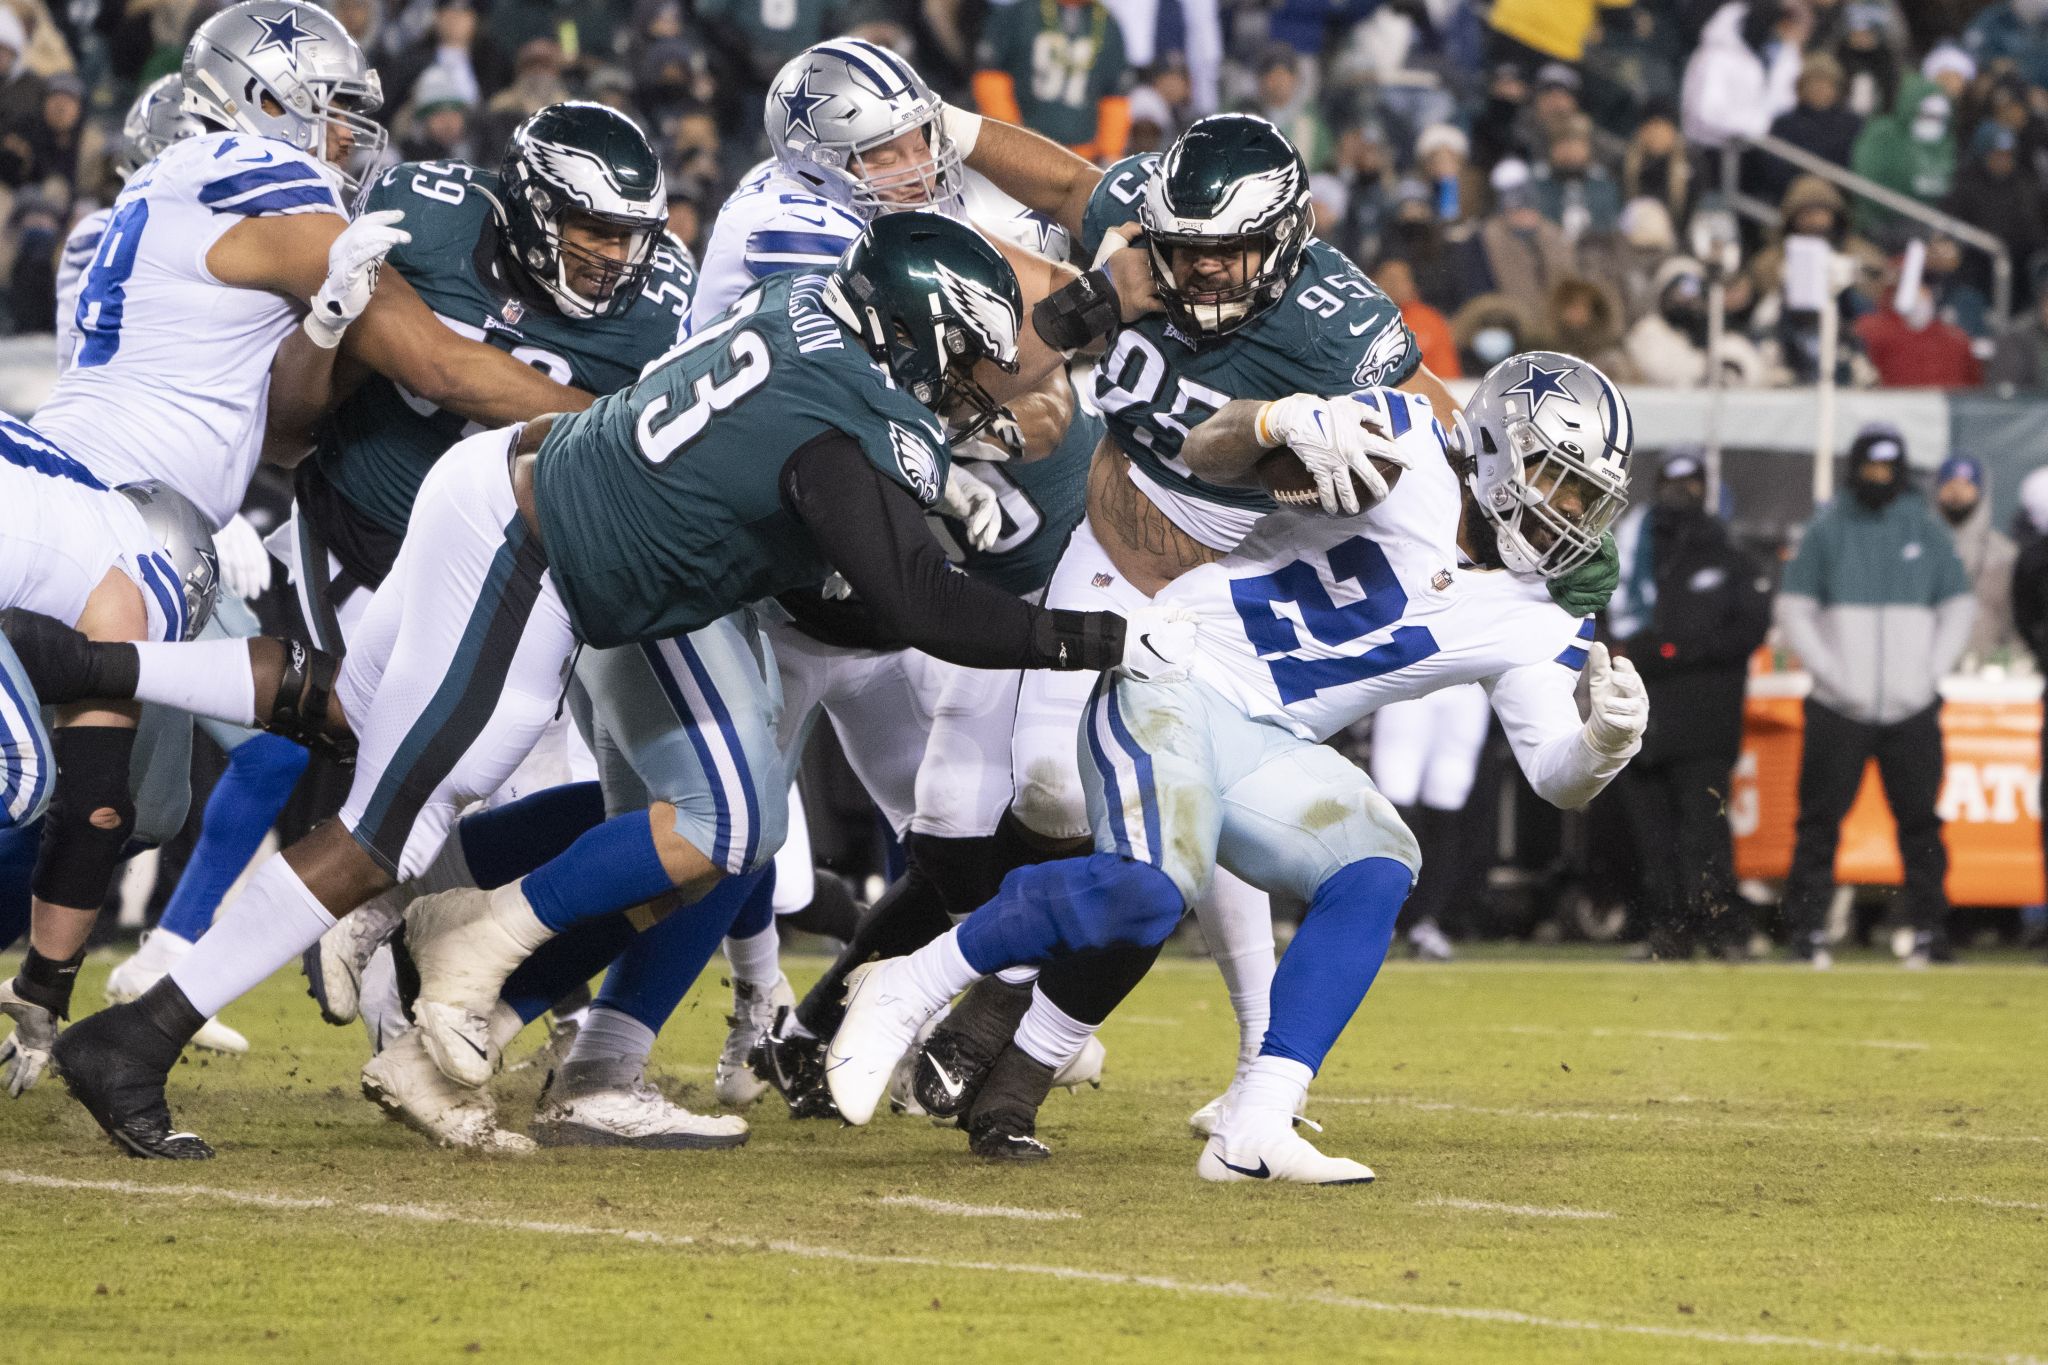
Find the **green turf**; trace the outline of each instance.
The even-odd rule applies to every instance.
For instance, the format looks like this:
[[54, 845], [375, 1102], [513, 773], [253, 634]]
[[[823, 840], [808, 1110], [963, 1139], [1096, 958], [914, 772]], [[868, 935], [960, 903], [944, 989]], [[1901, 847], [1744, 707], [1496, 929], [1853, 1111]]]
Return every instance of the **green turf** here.
[[[960, 1135], [886, 1116], [862, 1132], [756, 1112], [751, 1145], [726, 1154], [557, 1153], [489, 1160], [429, 1149], [356, 1097], [360, 1033], [321, 1025], [293, 978], [279, 977], [226, 1014], [257, 1046], [248, 1059], [191, 1061], [174, 1076], [173, 1109], [220, 1148], [220, 1160], [191, 1168], [121, 1160], [52, 1082], [0, 1111], [0, 1297], [18, 1360], [114, 1360], [969, 1361], [1646, 1361], [2048, 1357], [2048, 970], [2017, 957], [1915, 975], [1872, 961], [1822, 976], [1785, 967], [1639, 967], [1556, 953], [1388, 969], [1315, 1088], [1323, 1147], [1373, 1164], [1377, 1185], [1325, 1191], [1199, 1183], [1183, 1118], [1227, 1077], [1235, 1031], [1212, 967], [1167, 961], [1104, 1033], [1111, 1055], [1104, 1089], [1051, 1101], [1043, 1130], [1059, 1156], [1039, 1169], [991, 1169], [966, 1157]], [[663, 1038], [658, 1061], [691, 1098], [706, 1092], [725, 1003], [710, 979]], [[957, 1217], [883, 1201], [907, 1197], [1078, 1214], [1055, 1222]], [[525, 1070], [497, 1087], [508, 1122], [522, 1127], [539, 1079]], [[1576, 1218], [1462, 1206], [1453, 1200], [1613, 1215]], [[26, 1184], [139, 1181], [163, 1193]], [[320, 1207], [250, 1204], [246, 1196], [332, 1201]], [[94, 962], [80, 993], [94, 1001], [107, 962]]]

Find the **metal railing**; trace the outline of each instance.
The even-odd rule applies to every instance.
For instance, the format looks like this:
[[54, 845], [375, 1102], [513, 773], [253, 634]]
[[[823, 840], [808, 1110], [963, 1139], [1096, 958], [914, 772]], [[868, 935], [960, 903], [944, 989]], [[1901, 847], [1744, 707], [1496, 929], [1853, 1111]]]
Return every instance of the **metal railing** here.
[[1748, 137], [1734, 137], [1721, 148], [1724, 200], [1735, 212], [1775, 227], [1783, 218], [1777, 207], [1737, 190], [1740, 156], [1744, 149], [1768, 154], [1827, 181], [1842, 190], [1925, 225], [1989, 256], [1992, 268], [1992, 295], [1990, 305], [1993, 327], [2002, 328], [2010, 316], [2013, 289], [2013, 266], [2010, 252], [2000, 239], [1965, 221], [1932, 208], [1769, 133]]

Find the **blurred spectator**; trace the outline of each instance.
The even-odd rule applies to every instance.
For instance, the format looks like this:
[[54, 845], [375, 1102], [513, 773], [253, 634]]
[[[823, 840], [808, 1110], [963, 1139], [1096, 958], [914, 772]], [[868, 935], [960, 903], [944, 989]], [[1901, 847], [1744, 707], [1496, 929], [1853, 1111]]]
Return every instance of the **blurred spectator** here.
[[[1637, 321], [1627, 334], [1624, 350], [1639, 379], [1645, 384], [1688, 388], [1706, 386], [1709, 376], [1709, 321], [1706, 270], [1702, 263], [1688, 256], [1674, 256], [1659, 267], [1654, 278], [1657, 301], [1656, 310]], [[1731, 387], [1757, 387], [1767, 382], [1769, 370], [1763, 355], [1749, 338], [1733, 328], [1724, 328], [1721, 339], [1720, 362], [1724, 382]]]
[[1952, 43], [1942, 43], [1931, 49], [1920, 66], [1920, 75], [1935, 85], [1954, 107], [1960, 107], [1966, 92], [1978, 74], [1974, 60], [1961, 48]]
[[1120, 26], [1099, 0], [1020, 0], [990, 9], [980, 37], [973, 94], [980, 113], [1030, 128], [1105, 166], [1123, 154], [1130, 125], [1126, 92], [1130, 83]]
[[1524, 155], [1533, 160], [1540, 160], [1558, 137], [1584, 117], [1580, 101], [1584, 81], [1576, 68], [1561, 62], [1549, 62], [1540, 67], [1532, 83], [1529, 101], [1521, 116], [1518, 145]]
[[1960, 244], [1946, 233], [1936, 233], [1928, 238], [1922, 279], [1930, 289], [1937, 317], [1961, 329], [1975, 341], [1990, 336], [1989, 300], [1976, 284]]
[[695, 183], [686, 177], [678, 177], [671, 175], [668, 179], [667, 202], [668, 230], [695, 254], [701, 255], [704, 229], [702, 206]]
[[634, 79], [615, 65], [602, 65], [588, 73], [581, 96], [586, 100], [606, 105], [639, 125], [645, 126], [645, 121], [636, 106]]
[[1653, 107], [1642, 119], [1631, 138], [1622, 162], [1621, 193], [1625, 201], [1647, 196], [1662, 203], [1672, 223], [1681, 224], [1689, 221], [1696, 191], [1696, 176], [1692, 155], [1681, 134], [1678, 123], [1668, 111]]
[[[1985, 122], [1973, 139], [1973, 153], [1956, 176], [1953, 192], [1943, 207], [1950, 213], [1991, 234], [2005, 244], [2021, 281], [2030, 257], [2048, 243], [2048, 200], [2038, 176], [2020, 165], [2016, 134], [1998, 122]], [[1991, 283], [1990, 259], [1980, 253], [1972, 253], [1962, 261], [1962, 271], [1981, 291], [1988, 294]]]
[[1451, 324], [1462, 373], [1479, 376], [1512, 354], [1547, 346], [1548, 340], [1536, 315], [1505, 294], [1492, 293], [1473, 298], [1456, 313]]
[[1394, 220], [1384, 239], [1383, 250], [1408, 262], [1423, 298], [1440, 309], [1457, 310], [1469, 296], [1461, 249], [1447, 240], [1443, 224], [1437, 220], [1432, 193], [1421, 181], [1410, 178], [1398, 182], [1395, 191]]
[[[1929, 206], [1939, 203], [1951, 190], [1955, 177], [1956, 149], [1951, 127], [1953, 108], [1947, 96], [1925, 78], [1915, 75], [1901, 82], [1898, 99], [1890, 114], [1871, 119], [1856, 141], [1851, 162], [1854, 172]], [[1854, 215], [1860, 230], [1882, 241], [1912, 231], [1909, 225], [1890, 211], [1868, 201], [1858, 201]]]
[[2014, 317], [1996, 339], [1992, 357], [1985, 375], [1986, 384], [2003, 388], [2048, 393], [2048, 289], [2037, 279], [2032, 309]]
[[2048, 86], [2048, 0], [1999, 0], [1982, 10], [1965, 31], [1963, 44], [1981, 66], [2009, 65], [2027, 83], [2037, 87]]
[[1841, 825], [1861, 783], [1866, 761], [1875, 757], [1897, 831], [1907, 917], [1916, 935], [1910, 967], [1949, 957], [1944, 937], [1946, 856], [1936, 804], [1944, 771], [1937, 685], [1957, 664], [1969, 639], [1975, 606], [1962, 564], [1921, 494], [1910, 486], [1904, 440], [1895, 427], [1876, 422], [1861, 429], [1850, 445], [1845, 489], [1815, 515], [1787, 568], [1776, 609], [1776, 623], [1813, 678], [1805, 705], [1795, 850], [1782, 908], [1794, 948], [1819, 968], [1832, 965], [1824, 930]]
[[1811, 20], [1799, 0], [1735, 0], [1716, 11], [1703, 30], [1699, 45], [1687, 64], [1682, 87], [1683, 130], [1688, 141], [1703, 148], [1719, 148], [1732, 137], [1751, 136], [1767, 131], [1777, 117], [1793, 108], [1801, 47]]
[[1471, 154], [1481, 165], [1491, 165], [1506, 157], [1533, 155], [1533, 149], [1522, 146], [1519, 140], [1524, 128], [1522, 118], [1530, 93], [1525, 71], [1515, 62], [1504, 62], [1495, 66], [1489, 74], [1483, 101], [1472, 123], [1470, 145]]
[[[657, 147], [673, 147], [680, 119], [709, 110], [718, 92], [704, 50], [688, 37], [679, 33], [650, 39], [635, 65], [635, 99], [646, 121], [646, 128]], [[707, 173], [715, 180], [717, 173], [715, 158]]]
[[1394, 183], [1383, 127], [1375, 120], [1365, 120], [1346, 128], [1339, 139], [1337, 172], [1346, 180], [1346, 207], [1343, 219], [1330, 239], [1355, 261], [1372, 261], [1382, 254], [1383, 238], [1391, 222], [1395, 206]]
[[1993, 527], [1986, 471], [1979, 460], [1966, 456], [1951, 456], [1942, 463], [1935, 476], [1935, 504], [1952, 531], [1958, 556], [1972, 585], [1977, 607], [1964, 658], [1965, 669], [1996, 660], [2018, 643], [2011, 598], [2012, 576], [2018, 552], [2012, 540]]
[[482, 25], [471, 0], [439, 0], [432, 12], [430, 25], [425, 32], [379, 66], [387, 108], [398, 108], [417, 99], [415, 87], [430, 71], [445, 73], [436, 87], [438, 99], [461, 98], [473, 111], [510, 81], [514, 72], [507, 52], [490, 30]]
[[1441, 379], [1455, 379], [1463, 375], [1457, 346], [1450, 323], [1443, 313], [1424, 300], [1419, 292], [1413, 270], [1407, 262], [1397, 257], [1378, 261], [1371, 273], [1373, 280], [1399, 309], [1404, 322], [1414, 336], [1422, 364]]
[[1818, 312], [1787, 309], [1784, 294], [1785, 236], [1810, 235], [1825, 238], [1836, 253], [1852, 258], [1858, 283], [1839, 297], [1837, 307], [1842, 320], [1843, 353], [1838, 359], [1839, 381], [1870, 383], [1876, 377], [1851, 343], [1853, 321], [1870, 305], [1862, 283], [1881, 280], [1888, 262], [1872, 243], [1850, 231], [1843, 195], [1830, 183], [1812, 174], [1797, 176], [1780, 201], [1781, 222], [1770, 244], [1753, 259], [1748, 272], [1758, 296], [1757, 335], [1775, 334], [1777, 365], [1796, 384], [1814, 383], [1819, 371]]
[[15, 197], [8, 225], [16, 252], [9, 275], [4, 319], [0, 317], [0, 332], [49, 332], [53, 330], [56, 304], [55, 263], [61, 242], [63, 219], [60, 208], [38, 188], [27, 188]]
[[1721, 521], [1707, 509], [1704, 450], [1682, 446], [1669, 452], [1659, 472], [1653, 504], [1630, 513], [1616, 530], [1624, 581], [1609, 609], [1609, 626], [1641, 674], [1651, 702], [1645, 742], [1616, 785], [1636, 844], [1645, 932], [1644, 957], [1688, 959], [1699, 946], [1737, 958], [1745, 955], [1751, 925], [1736, 891], [1728, 794], [1740, 747], [1748, 660], [1769, 632], [1771, 613], [1768, 578], [1732, 541]]
[[1497, 210], [1483, 221], [1475, 239], [1480, 251], [1470, 269], [1468, 293], [1497, 292], [1507, 295], [1532, 315], [1542, 316], [1552, 286], [1575, 271], [1572, 249], [1561, 228], [1543, 216], [1527, 166], [1512, 160], [1496, 168], [1492, 182]]
[[[0, 174], [10, 186], [23, 183], [35, 156], [28, 142], [27, 132], [41, 121], [44, 102], [44, 81], [30, 70], [26, 60], [28, 38], [24, 24], [9, 5], [0, 2], [0, 158]], [[12, 167], [20, 167], [18, 173], [7, 175]]]
[[1131, 91], [1129, 101], [1131, 126], [1126, 148], [1127, 155], [1164, 151], [1178, 135], [1179, 126], [1168, 103], [1155, 87], [1142, 84]]
[[547, 105], [571, 97], [563, 78], [563, 50], [559, 44], [548, 38], [534, 38], [523, 44], [518, 50], [513, 81], [488, 101], [476, 140], [480, 157], [493, 164], [500, 158], [516, 125]]
[[1451, 124], [1434, 124], [1422, 130], [1415, 143], [1415, 172], [1428, 187], [1436, 216], [1446, 227], [1476, 221], [1485, 213], [1485, 173], [1469, 163], [1470, 143], [1465, 133]]
[[[629, 34], [630, 6], [620, 0], [493, 0], [490, 10], [490, 27], [498, 42], [516, 53], [535, 40], [546, 39], [557, 44], [567, 65], [600, 62], [619, 54]], [[803, 17], [806, 9], [822, 8], [818, 0], [780, 0], [775, 6], [758, 3], [745, 7], [757, 15], [780, 14]], [[727, 0], [697, 0], [699, 14], [709, 19]], [[822, 31], [798, 42], [792, 52], [825, 35]]]
[[1974, 388], [1981, 382], [1981, 369], [1967, 332], [1937, 316], [1932, 290], [1923, 279], [1902, 313], [1889, 289], [1878, 307], [1854, 322], [1855, 333], [1884, 387]]
[[1845, 104], [1853, 113], [1867, 119], [1893, 107], [1902, 70], [1903, 35], [1891, 28], [1891, 16], [1884, 5], [1853, 0], [1842, 6], [1844, 28], [1841, 37], [1831, 54], [1842, 63], [1846, 82]]
[[1556, 128], [1547, 160], [1537, 167], [1534, 186], [1537, 203], [1544, 216], [1561, 227], [1567, 240], [1575, 244], [1589, 232], [1603, 234], [1614, 231], [1621, 211], [1621, 192], [1605, 170], [1593, 160], [1592, 121], [1580, 114]]
[[447, 68], [437, 65], [428, 69], [414, 85], [412, 107], [399, 142], [406, 160], [474, 160], [475, 154], [471, 123], [474, 113], [473, 101], [458, 77]]
[[1334, 156], [1334, 142], [1314, 99], [1312, 82], [1304, 70], [1310, 60], [1285, 43], [1270, 44], [1259, 60], [1257, 94], [1251, 110], [1276, 125], [1301, 154], [1312, 174], [1330, 169]]
[[1619, 345], [1622, 333], [1619, 307], [1610, 292], [1597, 282], [1579, 276], [1560, 281], [1552, 290], [1548, 301], [1547, 328], [1551, 348], [1589, 361], [1619, 383], [1635, 382], [1634, 368]]
[[1219, 110], [1219, 72], [1223, 57], [1222, 27], [1217, 0], [1105, 0], [1120, 26], [1130, 67], [1141, 70], [1170, 68], [1177, 72], [1177, 81], [1187, 89], [1167, 98], [1171, 107], [1187, 109], [1190, 118]]
[[[1839, 61], [1822, 53], [1807, 55], [1797, 85], [1798, 105], [1772, 123], [1771, 134], [1846, 169], [1864, 120], [1843, 106], [1844, 75]], [[1757, 191], [1769, 199], [1779, 198], [1799, 172], [1796, 167], [1775, 157], [1757, 157], [1752, 173]]]
[[79, 176], [85, 86], [76, 75], [67, 72], [52, 76], [43, 85], [42, 106], [25, 128], [10, 130], [0, 140], [0, 181], [10, 185], [42, 184], [67, 203]]
[[1489, 16], [1489, 61], [1517, 61], [1532, 69], [1546, 59], [1575, 64], [1581, 61], [1598, 19], [1598, 10], [1624, 9], [1634, 0], [1494, 0]]
[[1626, 328], [1655, 310], [1657, 299], [1655, 273], [1664, 260], [1678, 249], [1672, 216], [1661, 200], [1645, 197], [1630, 200], [1623, 208], [1608, 268], [1600, 272], [1620, 289]]

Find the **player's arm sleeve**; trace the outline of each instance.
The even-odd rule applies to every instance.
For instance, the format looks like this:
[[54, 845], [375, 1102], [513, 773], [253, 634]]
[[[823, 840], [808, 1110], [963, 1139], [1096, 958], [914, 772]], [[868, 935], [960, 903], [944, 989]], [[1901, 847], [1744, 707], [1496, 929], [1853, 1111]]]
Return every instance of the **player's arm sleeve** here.
[[1420, 368], [1421, 351], [1395, 304], [1355, 270], [1350, 277], [1367, 292], [1359, 293], [1315, 286], [1331, 297], [1344, 299], [1343, 307], [1325, 319], [1322, 309], [1309, 309], [1307, 291], [1280, 306], [1299, 306], [1308, 321], [1310, 362], [1320, 378], [1314, 391], [1332, 395], [1363, 388], [1401, 386]]
[[784, 468], [781, 483], [783, 502], [808, 530], [826, 558], [862, 599], [880, 635], [962, 666], [997, 669], [1040, 668], [1099, 670], [1115, 665], [1122, 658], [1124, 623], [1116, 614], [1042, 609], [959, 572], [948, 562], [925, 524], [925, 511], [909, 491], [883, 474], [853, 437], [831, 430], [800, 447]]
[[1615, 756], [1599, 752], [1587, 740], [1575, 697], [1580, 668], [1567, 659], [1584, 655], [1568, 648], [1558, 659], [1525, 665], [1505, 671], [1485, 684], [1493, 707], [1527, 780], [1541, 798], [1560, 809], [1580, 809], [1598, 795], [1627, 763], [1629, 755]]

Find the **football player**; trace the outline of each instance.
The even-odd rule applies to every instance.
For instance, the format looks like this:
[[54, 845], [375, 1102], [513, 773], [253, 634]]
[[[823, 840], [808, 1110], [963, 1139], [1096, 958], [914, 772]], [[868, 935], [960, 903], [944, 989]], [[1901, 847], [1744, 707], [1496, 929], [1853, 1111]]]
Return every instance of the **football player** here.
[[[1023, 346], [1021, 291], [1009, 264], [977, 233], [932, 214], [878, 219], [830, 273], [772, 279], [652, 366], [640, 382], [583, 412], [471, 437], [438, 462], [424, 484], [388, 586], [373, 599], [334, 696], [361, 741], [352, 789], [340, 817], [260, 866], [233, 907], [183, 962], [139, 1000], [94, 1015], [61, 1035], [55, 1053], [67, 1086], [116, 1142], [136, 1156], [208, 1158], [204, 1141], [172, 1130], [163, 1081], [197, 1023], [303, 951], [342, 915], [435, 859], [459, 805], [498, 786], [552, 715], [575, 648], [675, 650], [692, 685], [729, 720], [700, 756], [702, 786], [690, 799], [612, 817], [540, 869], [494, 891], [441, 892], [408, 909], [408, 939], [422, 978], [417, 1015], [433, 1061], [455, 1082], [480, 1085], [495, 1064], [491, 1017], [509, 973], [558, 932], [679, 891], [692, 901], [727, 876], [759, 868], [779, 844], [783, 783], [769, 730], [774, 697], [744, 604], [841, 573], [883, 625], [910, 645], [968, 666], [1169, 673], [1192, 648], [1193, 626], [1180, 615], [1149, 608], [1139, 617], [1044, 610], [952, 571], [922, 523], [947, 474], [939, 412], [989, 411], [1060, 364], [1062, 332]], [[164, 650], [135, 644], [143, 699], [174, 705], [216, 694], [249, 654], [237, 641]]]
[[[1639, 746], [1648, 706], [1640, 681], [1550, 591], [1593, 555], [1625, 500], [1632, 425], [1625, 402], [1602, 373], [1573, 357], [1538, 352], [1512, 357], [1487, 374], [1464, 413], [1464, 478], [1445, 459], [1452, 445], [1426, 399], [1385, 388], [1331, 400], [1304, 393], [1272, 403], [1230, 401], [1180, 447], [1189, 471], [1220, 486], [1256, 486], [1256, 464], [1301, 420], [1332, 437], [1287, 442], [1313, 475], [1363, 482], [1371, 505], [1335, 518], [1314, 506], [1269, 514], [1233, 552], [1174, 581], [1157, 599], [1194, 613], [1201, 627], [1191, 676], [1163, 681], [1103, 680], [1082, 727], [1096, 854], [1014, 873], [997, 897], [953, 931], [910, 957], [873, 964], [853, 976], [846, 1017], [830, 1048], [828, 1082], [846, 1120], [867, 1121], [903, 1047], [934, 1010], [990, 971], [1092, 949], [1157, 949], [1220, 863], [1263, 890], [1295, 897], [1309, 909], [1272, 983], [1271, 1018], [1258, 1056], [1238, 1078], [1197, 1166], [1203, 1179], [1357, 1183], [1373, 1179], [1365, 1165], [1323, 1155], [1292, 1129], [1310, 1080], [1371, 985], [1420, 858], [1412, 837], [1364, 773], [1319, 742], [1387, 702], [1470, 681], [1482, 682], [1534, 789], [1557, 806], [1576, 809], [1602, 790]], [[1025, 1160], [1048, 1154], [1032, 1137], [1030, 1112], [1049, 1086], [1055, 1060], [1080, 1047], [1091, 1028], [1035, 1002], [973, 1105], [977, 1151]], [[1403, 467], [1391, 487], [1354, 456], [1361, 423], [1391, 443], [1382, 452]], [[949, 1095], [928, 1054], [919, 1060], [919, 1097]], [[1581, 722], [1574, 693], [1587, 670], [1592, 714]]]

